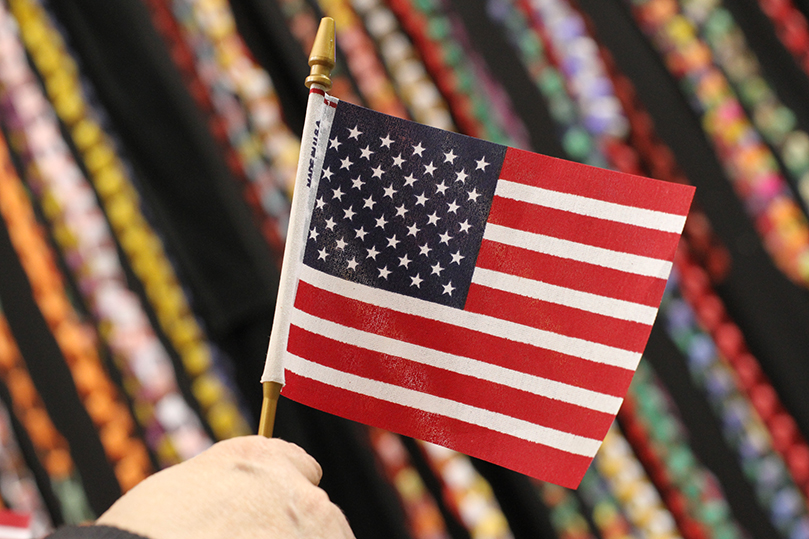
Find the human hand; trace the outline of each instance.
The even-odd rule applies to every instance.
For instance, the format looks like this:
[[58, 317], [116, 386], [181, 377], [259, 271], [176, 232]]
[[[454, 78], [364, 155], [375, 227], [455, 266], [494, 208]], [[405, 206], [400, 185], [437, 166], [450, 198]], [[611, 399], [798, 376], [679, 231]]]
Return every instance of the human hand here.
[[339, 509], [318, 486], [322, 473], [320, 465], [298, 446], [276, 439], [249, 435], [220, 442], [198, 456], [149, 477], [119, 499], [97, 520], [97, 524], [112, 526], [153, 539], [169, 539], [274, 538], [328, 539], [355, 538], [345, 518]]

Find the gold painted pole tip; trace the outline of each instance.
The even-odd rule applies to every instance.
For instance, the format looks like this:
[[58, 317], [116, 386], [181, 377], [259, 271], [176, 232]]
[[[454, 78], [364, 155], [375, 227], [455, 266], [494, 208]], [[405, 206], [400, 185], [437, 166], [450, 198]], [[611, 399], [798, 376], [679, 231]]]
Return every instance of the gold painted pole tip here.
[[257, 434], [271, 439], [273, 434], [276, 411], [282, 385], [276, 382], [263, 382], [263, 399], [259, 425]]
[[306, 88], [311, 88], [312, 84], [317, 84], [321, 86], [326, 90], [330, 90], [332, 86], [332, 82], [330, 76], [331, 72], [335, 65], [335, 23], [333, 18], [329, 17], [323, 17], [320, 23], [308, 62], [310, 68], [310, 74], [305, 81]]

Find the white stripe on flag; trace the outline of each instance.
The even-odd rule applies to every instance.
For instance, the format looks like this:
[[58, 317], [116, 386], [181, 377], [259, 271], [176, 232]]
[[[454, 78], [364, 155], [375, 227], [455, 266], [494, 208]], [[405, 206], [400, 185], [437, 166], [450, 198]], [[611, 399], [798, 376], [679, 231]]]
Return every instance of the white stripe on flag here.
[[621, 398], [604, 394], [535, 376], [470, 358], [454, 355], [406, 342], [352, 328], [316, 317], [296, 309], [292, 312], [290, 320], [293, 325], [336, 341], [380, 353], [394, 356], [418, 363], [503, 385], [534, 394], [610, 414], [617, 414], [622, 402]]
[[526, 344], [603, 364], [611, 365], [630, 370], [634, 370], [640, 360], [641, 354], [581, 339], [570, 337], [491, 317], [417, 299], [345, 280], [316, 270], [304, 264], [301, 268], [300, 279], [316, 287], [362, 302], [411, 315], [418, 316], [484, 333], [512, 341]]
[[614, 203], [573, 194], [555, 191], [499, 179], [496, 187], [495, 195], [506, 198], [601, 219], [613, 221], [655, 230], [680, 234], [684, 226], [686, 217], [679, 215]]
[[34, 537], [33, 531], [29, 529], [14, 527], [12, 526], [0, 525], [0, 538], [5, 539], [33, 539]]
[[575, 290], [479, 267], [476, 267], [472, 277], [472, 282], [480, 285], [510, 293], [574, 308], [597, 314], [648, 325], [653, 325], [658, 310], [653, 307]]
[[593, 458], [601, 443], [600, 441], [533, 424], [529, 422], [498, 413], [402, 387], [361, 377], [340, 371], [312, 362], [286, 351], [284, 358], [284, 367], [299, 375], [340, 389], [464, 422], [531, 442], [540, 444], [567, 452]]
[[491, 223], [487, 223], [484, 233], [484, 239], [557, 257], [569, 259], [635, 274], [663, 279], [667, 279], [672, 267], [672, 263], [668, 261], [615, 251], [570, 241], [514, 229]]

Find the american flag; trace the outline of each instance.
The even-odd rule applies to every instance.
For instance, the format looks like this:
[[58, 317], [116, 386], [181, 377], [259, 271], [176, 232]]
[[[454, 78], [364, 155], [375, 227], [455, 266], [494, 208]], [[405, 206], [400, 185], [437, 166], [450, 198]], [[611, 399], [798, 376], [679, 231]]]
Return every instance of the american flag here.
[[599, 447], [620, 406], [649, 335], [693, 194], [693, 188], [607, 171], [534, 154], [391, 117], [325, 96], [316, 145], [301, 152], [311, 156], [311, 202], [304, 229], [302, 255], [283, 269], [295, 287], [273, 331], [283, 333], [284, 395], [315, 408], [455, 449], [541, 479], [576, 488]]

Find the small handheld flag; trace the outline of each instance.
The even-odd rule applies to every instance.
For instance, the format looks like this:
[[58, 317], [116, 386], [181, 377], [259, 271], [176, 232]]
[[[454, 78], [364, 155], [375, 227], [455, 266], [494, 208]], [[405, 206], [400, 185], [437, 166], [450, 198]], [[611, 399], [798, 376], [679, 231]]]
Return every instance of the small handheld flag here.
[[550, 158], [391, 117], [340, 101], [313, 87], [307, 117], [311, 138], [304, 141], [279, 299], [263, 381], [284, 384], [283, 396], [337, 415], [443, 445], [541, 479], [576, 488], [618, 411], [651, 330], [695, 189]]

